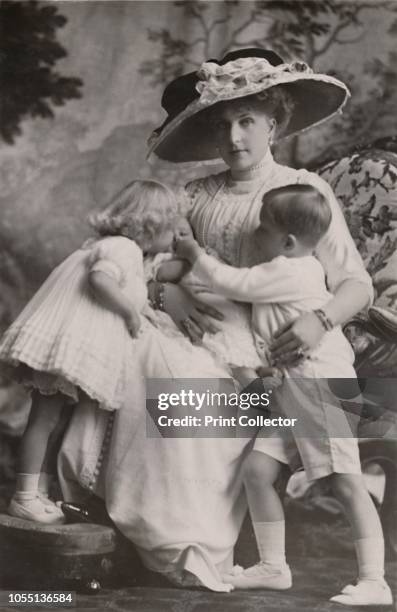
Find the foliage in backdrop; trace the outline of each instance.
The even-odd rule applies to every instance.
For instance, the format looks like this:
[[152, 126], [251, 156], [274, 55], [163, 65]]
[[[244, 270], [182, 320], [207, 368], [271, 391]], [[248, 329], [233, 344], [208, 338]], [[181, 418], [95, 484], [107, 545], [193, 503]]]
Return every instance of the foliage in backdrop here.
[[43, 6], [31, 1], [23, 4], [8, 0], [4, 0], [0, 6], [0, 26], [1, 30], [0, 49], [1, 98], [0, 114], [1, 118], [0, 129], [1, 138], [8, 144], [14, 144], [16, 138], [21, 132], [21, 122], [27, 117], [40, 117], [50, 119], [54, 117], [53, 106], [63, 105], [67, 100], [81, 97], [80, 88], [82, 84], [80, 79], [61, 75], [54, 70], [56, 62], [68, 54], [56, 39], [58, 29], [66, 24], [66, 18], [60, 14], [55, 6]]

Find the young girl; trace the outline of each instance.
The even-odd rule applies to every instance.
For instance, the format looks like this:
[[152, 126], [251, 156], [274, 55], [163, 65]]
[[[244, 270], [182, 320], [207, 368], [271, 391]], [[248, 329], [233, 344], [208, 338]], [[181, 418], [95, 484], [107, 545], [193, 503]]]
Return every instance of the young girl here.
[[[176, 251], [194, 264], [193, 270], [214, 289], [230, 299], [252, 302], [252, 322], [259, 352], [268, 346], [279, 327], [295, 319], [304, 312], [313, 312], [326, 330], [324, 338], [308, 360], [302, 350], [296, 351], [295, 366], [285, 370], [286, 381], [277, 391], [277, 403], [284, 412], [302, 421], [301, 425], [288, 431], [281, 429], [271, 436], [261, 430], [245, 463], [245, 483], [260, 559], [257, 565], [224, 577], [225, 581], [239, 588], [257, 588], [288, 589], [292, 583], [290, 570], [285, 558], [285, 529], [283, 508], [274, 485], [283, 463], [295, 468], [301, 464], [309, 480], [329, 478], [336, 496], [343, 506], [353, 530], [359, 571], [357, 584], [348, 586], [330, 601], [350, 605], [392, 604], [391, 591], [384, 579], [384, 541], [379, 516], [362, 478], [357, 439], [353, 437], [348, 421], [325, 382], [327, 378], [355, 378], [352, 349], [338, 326], [334, 326], [322, 308], [330, 301], [322, 266], [313, 254], [321, 238], [327, 233], [331, 220], [331, 211], [325, 198], [317, 189], [309, 185], [297, 184], [273, 189], [263, 196], [259, 225], [252, 238], [255, 259], [260, 264], [249, 268], [232, 268], [207, 255], [193, 240], [179, 242]], [[299, 383], [299, 379], [306, 379], [308, 384]]]
[[10, 375], [32, 390], [32, 406], [27, 426], [22, 439], [18, 465], [16, 490], [9, 506], [9, 513], [14, 516], [43, 523], [63, 522], [63, 513], [48, 499], [49, 475], [42, 470], [50, 436], [58, 423], [61, 410], [66, 404], [75, 405], [84, 396], [89, 398], [104, 410], [118, 410], [123, 404], [130, 357], [134, 349], [132, 339], [137, 337], [141, 324], [140, 314], [148, 301], [143, 266], [143, 255], [171, 250], [174, 237], [172, 225], [176, 212], [176, 198], [168, 188], [158, 182], [136, 180], [126, 186], [102, 212], [93, 215], [90, 220], [99, 237], [90, 240], [60, 264], [52, 273], [5, 334], [0, 345], [0, 361]]

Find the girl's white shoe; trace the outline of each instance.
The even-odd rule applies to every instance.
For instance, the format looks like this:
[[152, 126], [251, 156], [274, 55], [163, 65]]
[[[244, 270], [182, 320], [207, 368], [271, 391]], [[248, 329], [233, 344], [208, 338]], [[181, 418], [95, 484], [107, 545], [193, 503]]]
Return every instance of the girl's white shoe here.
[[40, 498], [37, 497], [33, 499], [21, 502], [12, 498], [8, 508], [8, 514], [15, 517], [34, 522], [46, 524], [60, 524], [64, 522], [65, 518], [63, 514], [55, 505], [51, 503], [52, 508], [44, 504]]
[[37, 496], [38, 498], [43, 504], [46, 508], [46, 510], [50, 512], [54, 512], [60, 515], [61, 516], [63, 516], [63, 513], [60, 507], [61, 502], [55, 502], [49, 498], [48, 494], [39, 491]]
[[385, 580], [361, 580], [355, 585], [348, 585], [342, 590], [340, 594], [335, 596], [330, 599], [331, 602], [338, 603], [343, 605], [356, 606], [383, 605], [391, 605], [393, 602], [392, 594], [390, 589]]

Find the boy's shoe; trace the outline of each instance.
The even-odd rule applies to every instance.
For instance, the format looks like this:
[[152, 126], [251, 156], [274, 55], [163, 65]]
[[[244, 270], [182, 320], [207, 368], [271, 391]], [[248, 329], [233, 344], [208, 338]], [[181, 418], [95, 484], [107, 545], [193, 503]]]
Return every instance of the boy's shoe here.
[[384, 580], [361, 580], [355, 585], [347, 585], [341, 592], [341, 594], [335, 596], [330, 599], [331, 602], [338, 603], [343, 605], [356, 606], [383, 605], [391, 605], [393, 602], [392, 594], [390, 588]]
[[11, 499], [8, 509], [8, 514], [15, 517], [34, 522], [46, 524], [62, 524], [65, 520], [63, 513], [56, 508], [56, 511], [51, 510], [41, 501], [39, 497], [37, 497], [32, 500], [21, 502]]
[[241, 571], [237, 570], [232, 573], [223, 575], [223, 581], [233, 585], [236, 589], [267, 589], [284, 590], [289, 589], [292, 585], [292, 578], [290, 569], [288, 565], [279, 566], [270, 564], [265, 562], [261, 562], [251, 567]]

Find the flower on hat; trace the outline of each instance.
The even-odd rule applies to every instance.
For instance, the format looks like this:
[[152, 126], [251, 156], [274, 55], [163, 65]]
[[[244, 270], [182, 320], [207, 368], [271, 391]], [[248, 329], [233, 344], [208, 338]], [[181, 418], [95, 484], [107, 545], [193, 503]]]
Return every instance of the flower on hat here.
[[223, 65], [219, 65], [213, 62], [204, 62], [197, 72], [198, 81], [196, 89], [200, 95], [200, 101], [204, 104], [211, 104], [220, 99], [226, 99], [241, 91], [241, 95], [248, 95], [267, 85], [272, 85], [280, 75], [303, 73], [311, 74], [313, 72], [305, 62], [297, 61], [290, 64], [282, 64], [274, 66], [264, 58], [243, 57]]

